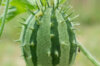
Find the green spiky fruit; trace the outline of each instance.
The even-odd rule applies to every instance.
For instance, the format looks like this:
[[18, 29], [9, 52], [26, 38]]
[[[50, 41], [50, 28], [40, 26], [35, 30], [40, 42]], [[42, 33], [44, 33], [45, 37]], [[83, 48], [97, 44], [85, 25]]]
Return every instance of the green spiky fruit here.
[[25, 59], [27, 66], [71, 66], [73, 63], [75, 59], [77, 47], [75, 33], [74, 33], [72, 24], [70, 19], [69, 18], [70, 15], [66, 12], [66, 10], [64, 11], [58, 7], [61, 7], [59, 6], [59, 2], [55, 3], [56, 4], [51, 4], [48, 2], [47, 1], [45, 5], [43, 5], [43, 3], [39, 1], [38, 3], [37, 1], [37, 5], [39, 9], [36, 13], [32, 13], [23, 25], [23, 27], [21, 37], [21, 41], [22, 45], [23, 55]]

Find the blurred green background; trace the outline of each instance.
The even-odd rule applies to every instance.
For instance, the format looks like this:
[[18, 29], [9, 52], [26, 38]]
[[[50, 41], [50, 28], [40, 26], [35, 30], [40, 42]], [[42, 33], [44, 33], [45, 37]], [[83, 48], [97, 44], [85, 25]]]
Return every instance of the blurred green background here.
[[[78, 39], [91, 53], [99, 62], [100, 60], [100, 47], [99, 49], [100, 45], [100, 0], [72, 0], [71, 3], [71, 4], [76, 12], [80, 14], [80, 16], [77, 21], [82, 25], [79, 26], [75, 28], [78, 28], [78, 30], [76, 30], [76, 32]], [[7, 23], [6, 23], [4, 31], [2, 37], [0, 39], [0, 66], [25, 66], [25, 63], [22, 56], [20, 44], [14, 41], [17, 40], [19, 37], [21, 29], [21, 24], [20, 26], [19, 21], [21, 22], [20, 16], [25, 18], [29, 15], [27, 14], [20, 14], [20, 15], [15, 17], [14, 19]], [[76, 58], [75, 64], [72, 66], [94, 66], [82, 53], [81, 51], [80, 54], [79, 52]], [[2, 13], [2, 10], [4, 9], [0, 9], [0, 13]]]

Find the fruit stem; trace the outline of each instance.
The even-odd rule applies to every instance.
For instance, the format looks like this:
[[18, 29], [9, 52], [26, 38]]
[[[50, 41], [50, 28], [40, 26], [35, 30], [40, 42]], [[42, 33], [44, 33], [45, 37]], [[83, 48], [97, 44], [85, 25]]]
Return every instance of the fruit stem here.
[[1, 25], [0, 30], [0, 38], [1, 36], [4, 28], [6, 17], [7, 13], [9, 4], [9, 0], [7, 0], [6, 3], [4, 14], [4, 16], [3, 16]]
[[90, 53], [82, 44], [78, 42], [78, 46], [85, 56], [96, 66], [100, 66], [100, 64]]

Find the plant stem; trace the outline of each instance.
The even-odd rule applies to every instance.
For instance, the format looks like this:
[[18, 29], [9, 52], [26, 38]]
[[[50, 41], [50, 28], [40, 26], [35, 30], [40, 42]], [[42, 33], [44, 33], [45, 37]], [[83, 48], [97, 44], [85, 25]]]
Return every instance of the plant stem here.
[[0, 0], [0, 5], [1, 7], [2, 0]]
[[6, 5], [3, 18], [2, 17], [2, 21], [0, 29], [0, 38], [1, 36], [4, 28], [6, 17], [7, 13], [9, 4], [9, 0], [7, 0], [6, 3]]
[[91, 52], [88, 52], [86, 48], [80, 43], [78, 41], [78, 46], [85, 56], [87, 56], [88, 59], [94, 64], [96, 65], [94, 66], [100, 66], [100, 63], [89, 53]]

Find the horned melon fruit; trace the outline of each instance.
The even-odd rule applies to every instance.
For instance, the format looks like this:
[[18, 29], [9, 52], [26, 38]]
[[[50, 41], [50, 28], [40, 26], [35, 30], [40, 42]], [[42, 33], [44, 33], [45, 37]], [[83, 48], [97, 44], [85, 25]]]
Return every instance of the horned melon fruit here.
[[55, 3], [50, 4], [49, 1], [46, 1], [44, 5], [42, 2], [43, 1], [37, 1], [37, 5], [38, 9], [34, 14], [34, 12], [31, 14], [23, 25], [23, 27], [21, 35], [21, 43], [24, 59], [25, 57], [26, 65], [29, 66], [71, 66], [73, 63], [75, 59], [77, 50], [77, 46], [75, 34], [73, 30], [73, 26], [70, 19], [69, 20], [69, 16], [67, 12], [65, 10], [65, 12], [61, 9], [60, 8], [59, 0], [57, 0], [57, 3], [53, 2]]

